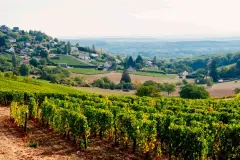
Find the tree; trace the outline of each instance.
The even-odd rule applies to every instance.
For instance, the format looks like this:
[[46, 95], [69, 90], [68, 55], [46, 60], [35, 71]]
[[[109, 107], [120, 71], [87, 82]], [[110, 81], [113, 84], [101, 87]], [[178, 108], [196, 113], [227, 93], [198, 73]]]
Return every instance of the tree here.
[[136, 65], [138, 63], [142, 65], [143, 67], [144, 62], [142, 57], [139, 55], [138, 55], [135, 61]]
[[96, 50], [94, 44], [92, 46], [92, 52], [95, 53], [96, 53]]
[[137, 90], [136, 95], [141, 96], [146, 96], [155, 97], [159, 97], [160, 95], [160, 89], [155, 86], [149, 86], [141, 85]]
[[68, 45], [65, 45], [64, 48], [64, 52], [67, 56], [68, 52]]
[[6, 61], [8, 60], [4, 59], [6, 58], [0, 57], [0, 71], [3, 72], [12, 70], [12, 64]]
[[3, 47], [7, 46], [6, 45], [6, 41], [4, 37], [0, 37], [0, 48], [1, 50], [0, 51], [3, 51]]
[[209, 98], [209, 94], [203, 86], [199, 86], [195, 84], [188, 84], [186, 85], [182, 87], [181, 86], [181, 91], [179, 93], [181, 98], [197, 99], [205, 99]]
[[172, 83], [165, 83], [163, 84], [164, 92], [165, 90], [168, 94], [168, 95], [173, 92], [176, 91], [176, 85]]
[[31, 37], [28, 35], [23, 35], [22, 37], [21, 35], [20, 41], [26, 42], [30, 41]]
[[156, 55], [153, 59], [152, 64], [155, 65], [157, 64], [157, 60]]
[[234, 90], [235, 94], [239, 94], [240, 92], [240, 88], [237, 88]]
[[76, 47], [80, 47], [79, 43], [75, 43], [77, 44], [75, 45]]
[[142, 84], [145, 86], [156, 86], [157, 88], [158, 84], [158, 83], [152, 80], [147, 80], [149, 81], [146, 81]]
[[132, 56], [130, 56], [127, 62], [127, 68], [132, 67], [134, 68], [135, 66]]
[[44, 40], [43, 36], [41, 34], [37, 34], [35, 38], [36, 41], [41, 42]]
[[211, 78], [212, 76], [213, 82], [217, 82], [218, 80], [218, 74], [216, 65], [216, 61], [214, 60], [213, 59], [210, 65], [210, 73], [209, 74]]
[[18, 65], [18, 63], [15, 53], [13, 53], [12, 56], [12, 63], [13, 69], [16, 69]]
[[33, 58], [29, 61], [30, 65], [31, 65], [35, 67], [39, 66], [38, 65], [38, 60], [34, 58]]
[[46, 59], [40, 59], [39, 62], [39, 64], [44, 66], [44, 65], [48, 64], [47, 63]]
[[71, 45], [69, 41], [68, 42], [67, 44], [68, 48], [68, 54], [72, 53], [71, 52]]
[[240, 69], [240, 61], [239, 59], [236, 63], [236, 68], [239, 69]]
[[30, 73], [30, 69], [28, 65], [24, 64], [22, 64], [19, 69], [20, 75], [23, 76], [28, 76]]
[[54, 41], [58, 43], [60, 41], [56, 38], [54, 38]]
[[136, 63], [135, 66], [136, 70], [139, 70], [143, 68], [143, 67], [141, 63]]
[[112, 62], [112, 64], [111, 69], [116, 70], [117, 66], [116, 62]]
[[125, 69], [122, 74], [122, 76], [120, 82], [129, 83], [131, 83], [131, 79], [129, 74]]
[[213, 82], [212, 78], [208, 78], [207, 80], [206, 78], [206, 83], [208, 87], [212, 87], [214, 83]]
[[182, 82], [185, 86], [186, 85], [188, 84], [188, 81], [185, 79], [183, 79]]
[[40, 56], [43, 58], [47, 58], [48, 56], [48, 51], [47, 51], [43, 49], [40, 51]]
[[200, 68], [196, 71], [197, 75], [206, 75], [206, 69], [202, 68]]

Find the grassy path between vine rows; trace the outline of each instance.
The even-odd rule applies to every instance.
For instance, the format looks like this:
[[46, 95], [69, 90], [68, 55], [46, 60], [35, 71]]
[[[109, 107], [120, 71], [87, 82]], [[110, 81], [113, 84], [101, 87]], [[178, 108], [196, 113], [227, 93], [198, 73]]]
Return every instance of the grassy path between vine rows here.
[[[87, 151], [77, 151], [76, 146], [70, 141], [65, 140], [61, 136], [57, 135], [42, 127], [37, 125], [31, 121], [29, 121], [28, 136], [25, 136], [22, 130], [9, 122], [9, 107], [0, 107], [0, 160], [104, 160], [138, 160], [143, 158], [138, 154], [132, 155], [130, 150], [127, 150], [122, 147], [118, 148], [112, 147], [112, 143], [107, 140], [100, 141], [99, 139], [91, 140], [90, 144]], [[29, 144], [32, 142], [39, 145], [35, 148], [29, 147]]]

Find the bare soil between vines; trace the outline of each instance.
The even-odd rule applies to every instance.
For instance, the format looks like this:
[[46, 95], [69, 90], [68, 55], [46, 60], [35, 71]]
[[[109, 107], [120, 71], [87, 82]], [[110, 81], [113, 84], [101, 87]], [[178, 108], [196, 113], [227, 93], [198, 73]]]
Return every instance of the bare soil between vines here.
[[[96, 139], [91, 139], [88, 149], [85, 151], [79, 151], [74, 143], [65, 139], [61, 136], [54, 133], [31, 121], [28, 122], [28, 134], [27, 136], [24, 134], [22, 129], [15, 126], [9, 122], [9, 107], [0, 106], [0, 160], [56, 160], [54, 159], [63, 160], [101, 160], [136, 160], [143, 159], [142, 155], [135, 154], [131, 154], [131, 146], [128, 151], [122, 147], [117, 148], [112, 146], [112, 142], [106, 139], [102, 140]], [[37, 144], [36, 148], [29, 147], [29, 143]]]

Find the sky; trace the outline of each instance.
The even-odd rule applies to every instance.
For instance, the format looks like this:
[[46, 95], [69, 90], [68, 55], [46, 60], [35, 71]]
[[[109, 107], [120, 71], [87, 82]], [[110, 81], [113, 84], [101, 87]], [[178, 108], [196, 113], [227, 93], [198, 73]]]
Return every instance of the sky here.
[[240, 36], [240, 21], [238, 16], [240, 15], [240, 0], [0, 0], [1, 9], [0, 10], [0, 25], [6, 25], [10, 27], [18, 26], [22, 29], [29, 30], [29, 29], [42, 31], [53, 37], [139, 37], [174, 37], [203, 36]]

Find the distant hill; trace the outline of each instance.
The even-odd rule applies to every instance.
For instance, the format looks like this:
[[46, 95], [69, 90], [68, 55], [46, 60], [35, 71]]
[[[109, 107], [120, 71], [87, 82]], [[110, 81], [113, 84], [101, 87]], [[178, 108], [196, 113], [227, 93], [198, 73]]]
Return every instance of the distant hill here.
[[164, 41], [152, 38], [143, 39], [131, 38], [133, 39], [123, 38], [115, 38], [109, 39], [82, 39], [74, 40], [68, 39], [64, 41], [69, 41], [73, 44], [78, 43], [83, 46], [90, 46], [93, 44], [98, 48], [103, 48], [107, 52], [109, 52], [115, 55], [121, 55], [123, 56], [132, 55], [136, 57], [139, 54], [143, 56], [152, 58], [156, 55], [159, 58], [168, 58], [189, 57], [199, 55], [211, 54], [220, 53], [226, 53], [240, 51], [240, 40], [227, 40], [223, 39], [215, 40], [211, 40], [177, 41]]

